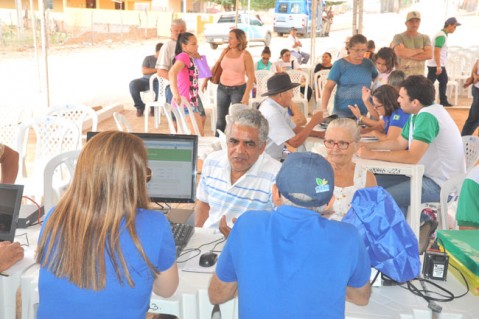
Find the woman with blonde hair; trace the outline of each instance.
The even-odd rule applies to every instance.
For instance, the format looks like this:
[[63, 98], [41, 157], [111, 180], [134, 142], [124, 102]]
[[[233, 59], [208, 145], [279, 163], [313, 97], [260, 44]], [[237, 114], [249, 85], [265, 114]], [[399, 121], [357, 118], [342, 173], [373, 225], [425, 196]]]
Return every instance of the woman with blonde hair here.
[[[216, 129], [224, 132], [226, 125], [226, 115], [228, 115], [230, 105], [238, 103], [248, 105], [255, 78], [254, 63], [251, 54], [246, 50], [247, 44], [246, 35], [244, 31], [240, 29], [232, 29], [229, 33], [228, 47], [222, 53], [220, 57], [221, 61], [222, 72], [218, 86], [217, 93], [217, 118]], [[202, 90], [204, 91], [207, 85], [207, 81], [203, 81]]]
[[146, 150], [141, 139], [131, 134], [111, 131], [97, 134], [86, 145], [79, 156], [72, 183], [56, 207], [50, 211], [42, 226], [36, 260], [40, 265], [38, 318], [140, 318], [144, 319], [149, 308], [151, 290], [162, 297], [169, 297], [175, 292], [178, 282], [175, 245], [169, 224], [165, 216], [160, 212], [148, 210], [147, 180], [149, 175]]
[[334, 192], [335, 200], [333, 206], [334, 211], [329, 218], [335, 220], [342, 220], [348, 211], [353, 197], [356, 190], [367, 187], [377, 186], [376, 180], [373, 174], [358, 164], [354, 163], [352, 159], [358, 148], [358, 144], [360, 140], [360, 132], [358, 127], [356, 121], [348, 118], [339, 118], [330, 122], [325, 133], [324, 143], [327, 154], [326, 158], [332, 165], [334, 172]]

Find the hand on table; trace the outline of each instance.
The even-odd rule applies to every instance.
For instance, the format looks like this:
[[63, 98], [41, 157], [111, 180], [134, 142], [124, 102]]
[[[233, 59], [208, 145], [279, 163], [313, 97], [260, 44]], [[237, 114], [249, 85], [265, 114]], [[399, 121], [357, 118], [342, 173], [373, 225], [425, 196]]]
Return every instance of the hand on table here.
[[24, 257], [24, 250], [18, 242], [13, 243], [6, 241], [4, 242], [0, 242], [0, 271], [2, 271], [9, 268]]
[[[230, 232], [231, 232], [231, 228], [228, 225], [226, 220], [226, 216], [224, 215], [221, 217], [219, 229], [220, 231], [224, 236], [226, 238], [228, 237]], [[237, 218], [233, 218], [232, 220], [233, 224], [236, 222]]]
[[364, 159], [371, 159], [373, 158], [373, 154], [374, 152], [369, 149], [366, 144], [368, 143], [359, 143], [359, 146], [357, 152], [357, 156]]

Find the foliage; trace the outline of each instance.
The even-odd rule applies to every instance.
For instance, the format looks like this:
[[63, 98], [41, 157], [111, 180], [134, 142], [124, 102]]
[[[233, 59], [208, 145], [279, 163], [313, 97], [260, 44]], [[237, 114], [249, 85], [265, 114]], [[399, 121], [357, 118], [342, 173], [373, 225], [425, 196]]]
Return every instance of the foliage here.
[[[274, 8], [275, 2], [277, 1], [273, 0], [250, 0], [250, 5], [252, 10], [264, 10]], [[209, 0], [212, 2], [220, 5], [226, 10], [235, 10], [236, 0]], [[243, 9], [246, 9], [248, 5], [248, 0], [240, 0], [241, 5]]]

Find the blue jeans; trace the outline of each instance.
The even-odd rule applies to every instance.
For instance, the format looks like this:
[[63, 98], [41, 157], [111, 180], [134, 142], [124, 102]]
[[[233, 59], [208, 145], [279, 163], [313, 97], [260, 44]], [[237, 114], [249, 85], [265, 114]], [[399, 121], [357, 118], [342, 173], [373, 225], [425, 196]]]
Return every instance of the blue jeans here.
[[478, 88], [473, 85], [471, 89], [473, 98], [471, 106], [468, 117], [466, 120], [461, 133], [462, 136], [470, 135], [474, 134], [473, 133], [479, 125], [479, 88]]
[[[216, 128], [224, 132], [226, 125], [226, 116], [229, 112], [229, 108], [231, 104], [240, 103], [243, 97], [246, 88], [246, 84], [238, 86], [225, 86], [220, 83], [217, 89], [217, 119]], [[218, 135], [215, 131], [215, 135], [218, 136]]]
[[[388, 191], [394, 199], [402, 211], [406, 218], [408, 206], [410, 206], [410, 178], [403, 175], [392, 175], [378, 174], [375, 175], [378, 185], [382, 187]], [[432, 202], [440, 202], [440, 186], [430, 178], [423, 176], [422, 182], [421, 199], [421, 203]]]
[[[147, 91], [150, 89], [149, 86], [149, 78], [137, 78], [139, 79], [132, 80], [129, 85], [129, 87], [130, 93], [134, 102], [134, 106], [140, 111], [144, 111], [145, 105], [141, 98], [140, 92]], [[154, 79], [153, 86], [154, 84], [155, 99], [157, 99], [158, 95], [158, 81]]]

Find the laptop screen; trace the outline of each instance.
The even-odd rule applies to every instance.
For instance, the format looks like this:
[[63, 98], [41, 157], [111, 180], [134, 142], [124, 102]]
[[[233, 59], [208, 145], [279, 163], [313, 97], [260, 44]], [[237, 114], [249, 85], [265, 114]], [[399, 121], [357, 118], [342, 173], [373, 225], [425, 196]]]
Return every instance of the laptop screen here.
[[23, 193], [23, 185], [0, 184], [0, 241], [13, 241], [15, 234], [20, 209], [21, 205], [21, 201]]
[[[196, 135], [165, 134], [151, 133], [131, 133], [142, 139], [148, 154], [148, 165], [152, 171], [152, 176], [150, 181], [147, 185], [150, 199], [154, 202], [177, 203], [194, 203], [196, 199], [196, 170], [198, 139]], [[98, 132], [87, 132], [87, 140], [93, 137]]]

